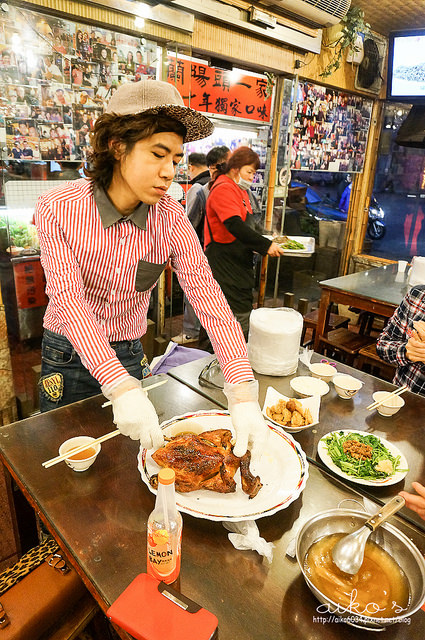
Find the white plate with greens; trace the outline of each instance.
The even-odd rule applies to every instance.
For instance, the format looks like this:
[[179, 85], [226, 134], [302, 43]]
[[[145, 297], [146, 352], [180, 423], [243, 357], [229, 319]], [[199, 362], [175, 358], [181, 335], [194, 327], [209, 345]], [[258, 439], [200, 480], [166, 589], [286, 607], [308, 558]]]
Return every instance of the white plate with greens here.
[[277, 243], [283, 250], [285, 255], [296, 257], [310, 257], [315, 251], [315, 237], [297, 236], [279, 236], [265, 235], [265, 237]]
[[[365, 432], [349, 430], [341, 430], [328, 433], [320, 439], [318, 446], [318, 454], [324, 464], [337, 475], [356, 483], [369, 486], [391, 485], [400, 482], [406, 475], [408, 471], [408, 466], [406, 458], [394, 444], [381, 437]], [[366, 459], [353, 457], [350, 452], [344, 452], [343, 445], [348, 440], [355, 441], [372, 447], [371, 458]], [[354, 445], [353, 453], [362, 454], [354, 451], [357, 445]]]

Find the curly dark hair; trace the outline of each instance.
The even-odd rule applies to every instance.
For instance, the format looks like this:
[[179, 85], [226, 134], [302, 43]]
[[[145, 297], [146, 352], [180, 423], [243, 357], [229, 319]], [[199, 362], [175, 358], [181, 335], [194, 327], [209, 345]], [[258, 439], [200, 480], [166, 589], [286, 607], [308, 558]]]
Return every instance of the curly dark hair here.
[[123, 143], [125, 147], [124, 155], [128, 155], [139, 140], [145, 139], [157, 133], [170, 132], [178, 134], [184, 139], [186, 135], [186, 128], [182, 123], [166, 115], [146, 114], [142, 114], [119, 116], [108, 114], [101, 115], [97, 120], [91, 135], [91, 150], [89, 158], [90, 166], [84, 170], [87, 177], [89, 177], [99, 186], [106, 190], [110, 185], [115, 165], [118, 161], [115, 154], [116, 144]]

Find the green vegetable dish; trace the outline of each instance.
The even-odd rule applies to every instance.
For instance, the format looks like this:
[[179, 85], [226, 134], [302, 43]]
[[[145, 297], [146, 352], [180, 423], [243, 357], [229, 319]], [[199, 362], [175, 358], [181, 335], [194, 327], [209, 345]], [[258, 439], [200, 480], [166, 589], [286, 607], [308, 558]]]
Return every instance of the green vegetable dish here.
[[284, 243], [280, 244], [283, 249], [294, 250], [304, 250], [305, 248], [304, 244], [294, 240], [289, 240]]
[[398, 472], [404, 472], [408, 469], [400, 469], [400, 456], [394, 456], [384, 445], [379, 438], [373, 435], [339, 431], [330, 434], [321, 440], [327, 445], [327, 451], [332, 461], [336, 465], [345, 473], [356, 478], [369, 481], [382, 481]]

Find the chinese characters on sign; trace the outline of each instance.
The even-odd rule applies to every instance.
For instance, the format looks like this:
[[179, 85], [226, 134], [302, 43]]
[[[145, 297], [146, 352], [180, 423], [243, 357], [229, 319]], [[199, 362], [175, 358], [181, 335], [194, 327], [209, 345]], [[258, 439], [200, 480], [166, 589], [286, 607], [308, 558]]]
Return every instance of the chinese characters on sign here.
[[186, 105], [194, 109], [205, 113], [230, 116], [265, 122], [270, 122], [271, 97], [266, 97], [267, 78], [246, 75], [242, 75], [235, 79], [232, 78], [232, 72], [210, 67], [206, 65], [188, 60], [179, 59], [169, 56], [167, 81], [174, 84], [182, 95]]

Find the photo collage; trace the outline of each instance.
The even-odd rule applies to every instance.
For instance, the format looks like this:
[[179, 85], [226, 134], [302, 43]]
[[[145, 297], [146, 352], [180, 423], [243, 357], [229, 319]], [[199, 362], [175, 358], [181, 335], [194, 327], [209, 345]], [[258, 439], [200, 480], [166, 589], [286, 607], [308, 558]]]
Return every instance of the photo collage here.
[[366, 146], [372, 108], [372, 100], [302, 81], [298, 86], [297, 106], [292, 145], [291, 168], [312, 171], [359, 172], [363, 170]]
[[102, 113], [108, 100], [121, 83], [139, 81], [143, 77], [157, 78], [158, 50], [156, 43], [144, 39], [29, 11], [21, 8], [9, 6], [9, 12], [0, 15], [0, 138], [4, 148], [3, 159], [40, 161], [86, 161], [88, 152], [90, 132], [96, 120]]

